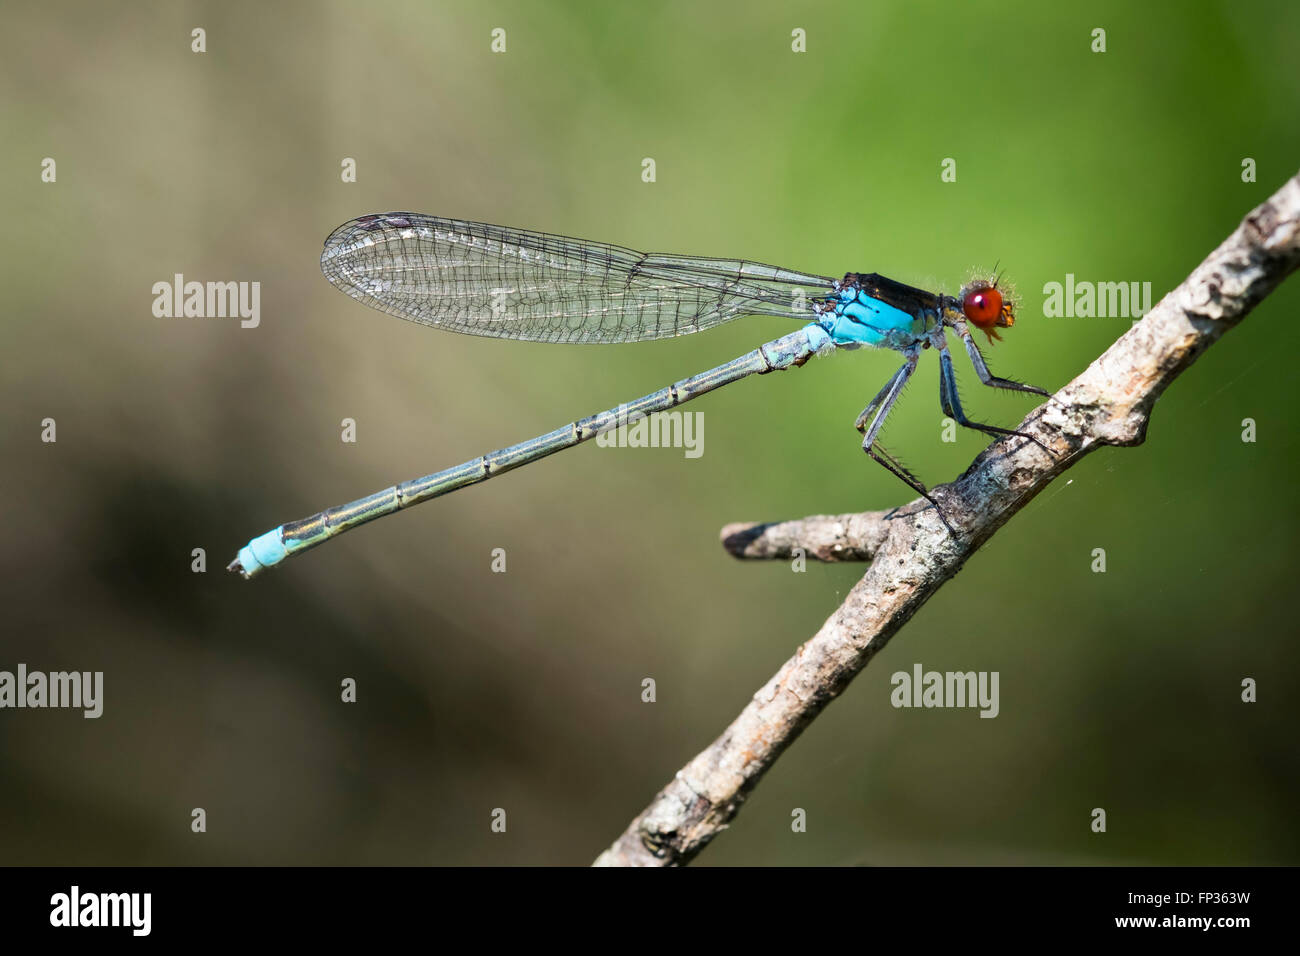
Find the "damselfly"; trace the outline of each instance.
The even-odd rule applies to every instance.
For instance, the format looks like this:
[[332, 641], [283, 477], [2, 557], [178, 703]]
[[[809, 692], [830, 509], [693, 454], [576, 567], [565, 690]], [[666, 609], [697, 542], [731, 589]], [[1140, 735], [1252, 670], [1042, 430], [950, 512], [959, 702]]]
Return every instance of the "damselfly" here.
[[483, 336], [562, 343], [618, 343], [672, 337], [705, 330], [744, 315], [766, 315], [805, 320], [809, 324], [732, 361], [615, 408], [579, 420], [535, 438], [287, 524], [252, 540], [228, 567], [248, 577], [358, 525], [503, 473], [655, 412], [665, 411], [743, 377], [801, 366], [814, 355], [869, 346], [900, 351], [906, 360], [856, 419], [865, 452], [940, 509], [926, 487], [876, 442], [885, 420], [916, 367], [921, 350], [934, 346], [940, 356], [940, 399], [944, 413], [962, 425], [995, 436], [1016, 435], [1037, 441], [1024, 433], [968, 419], [962, 409], [945, 334], [949, 328], [959, 336], [982, 384], [992, 387], [1048, 395], [1042, 389], [992, 375], [969, 330], [971, 325], [995, 339], [998, 329], [1014, 325], [1014, 304], [994, 279], [971, 281], [956, 298], [918, 289], [873, 273], [849, 273], [839, 280], [746, 261], [645, 254], [617, 246], [504, 227], [409, 213], [362, 216], [339, 227], [326, 240], [320, 264], [328, 279], [348, 295], [372, 307], [424, 325]]

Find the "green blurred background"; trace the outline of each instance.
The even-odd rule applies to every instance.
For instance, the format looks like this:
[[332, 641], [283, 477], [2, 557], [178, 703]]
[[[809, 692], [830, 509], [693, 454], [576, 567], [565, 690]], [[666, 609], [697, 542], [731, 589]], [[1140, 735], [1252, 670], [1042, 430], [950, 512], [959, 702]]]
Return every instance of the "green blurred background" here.
[[[7, 5], [1, 49], [4, 234], [2, 642], [0, 668], [104, 670], [105, 716], [93, 722], [72, 711], [0, 711], [0, 863], [581, 864], [592, 860], [835, 608], [863, 568], [735, 563], [718, 544], [722, 524], [891, 507], [912, 495], [862, 454], [852, 420], [898, 363], [887, 353], [840, 354], [790, 374], [753, 379], [703, 399], [705, 451], [583, 448], [354, 533], [250, 584], [221, 571], [240, 545], [267, 528], [547, 430], [731, 358], [791, 328], [761, 317], [676, 341], [601, 348], [523, 344], [434, 332], [368, 310], [332, 290], [317, 267], [323, 237], [354, 215], [408, 209], [608, 240], [647, 250], [750, 258], [826, 274], [868, 270], [946, 292], [998, 261], [1023, 298], [1019, 323], [989, 355], [995, 372], [1059, 388], [1130, 326], [1126, 318], [1044, 318], [1042, 287], [1051, 280], [1150, 281], [1157, 300], [1300, 165], [1299, 5], [1220, 3], [905, 3], [32, 3]], [[1196, 364], [1158, 403], [1146, 445], [1086, 458], [983, 548], [783, 757], [699, 864], [1300, 863], [1294, 589], [1294, 385], [1300, 281], [1293, 279]], [[973, 433], [942, 443], [935, 362], [924, 362], [885, 439], [932, 484], [958, 475], [985, 443]], [[1001, 715], [891, 708], [890, 674], [923, 667], [1001, 672]], [[260, 281], [262, 323], [153, 317], [153, 282]], [[982, 387], [962, 369], [969, 412], [1010, 426], [1032, 403]], [[359, 703], [339, 703], [342, 678], [359, 681]], [[1259, 680], [1259, 703], [1240, 703], [1242, 678]], [[1107, 834], [1089, 832], [1092, 807], [1109, 811]], [[358, 443], [339, 442], [342, 418], [358, 421]], [[359, 182], [340, 182], [342, 158], [357, 159]], [[507, 549], [508, 573], [490, 572], [491, 549]], [[57, 184], [39, 182], [42, 158], [57, 160]], [[208, 833], [190, 833], [193, 807], [208, 811]], [[57, 444], [39, 441], [43, 418], [57, 420]], [[808, 811], [808, 833], [790, 832], [794, 807]], [[208, 572], [190, 572], [193, 547], [206, 548]], [[190, 52], [192, 28], [207, 30], [207, 53]], [[640, 702], [643, 678], [656, 679], [658, 703]], [[808, 53], [791, 53], [792, 29], [806, 29]], [[1091, 573], [1092, 549], [1106, 549], [1108, 573]], [[957, 182], [939, 181], [943, 158], [957, 159]], [[506, 29], [507, 53], [489, 51], [494, 27]], [[1258, 162], [1258, 183], [1241, 182], [1244, 157]], [[657, 160], [657, 182], [641, 182], [642, 158]], [[1241, 442], [1242, 419], [1258, 422], [1258, 442]], [[505, 835], [488, 827], [496, 807], [508, 811]]]

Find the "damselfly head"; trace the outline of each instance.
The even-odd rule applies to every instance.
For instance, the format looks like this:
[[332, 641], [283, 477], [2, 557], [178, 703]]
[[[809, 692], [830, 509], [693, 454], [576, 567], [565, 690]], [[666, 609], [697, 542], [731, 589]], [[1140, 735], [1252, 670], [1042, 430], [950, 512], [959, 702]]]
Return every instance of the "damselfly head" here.
[[995, 329], [1014, 326], [1015, 302], [1009, 290], [1005, 292], [998, 287], [998, 277], [991, 280], [977, 279], [970, 282], [961, 290], [961, 308], [966, 319], [988, 336], [990, 343], [1001, 338]]

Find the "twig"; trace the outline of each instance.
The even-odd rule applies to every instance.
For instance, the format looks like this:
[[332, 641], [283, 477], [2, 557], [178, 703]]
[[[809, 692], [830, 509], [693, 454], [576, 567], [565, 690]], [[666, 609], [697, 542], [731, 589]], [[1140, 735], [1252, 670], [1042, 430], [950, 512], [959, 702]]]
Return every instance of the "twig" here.
[[801, 549], [806, 556], [825, 562], [869, 561], [886, 539], [891, 525], [890, 512], [869, 512], [836, 516], [811, 516], [803, 519], [778, 523], [743, 523], [728, 525], [721, 532], [724, 547], [735, 557], [750, 559], [784, 559], [795, 557], [795, 549]]
[[772, 677], [717, 740], [685, 766], [598, 860], [597, 865], [680, 865], [688, 862], [729, 823], [761, 776], [804, 729], [979, 546], [1056, 477], [1089, 452], [1103, 446], [1132, 446], [1143, 442], [1153, 404], [1169, 384], [1300, 265], [1300, 178], [1298, 174], [1259, 207], [1179, 285], [1083, 372], [1019, 425], [1053, 452], [1019, 438], [1001, 439], [982, 452], [961, 477], [933, 492], [960, 536], [948, 535], [933, 509], [918, 501], [890, 521], [880, 513], [811, 518], [772, 525], [730, 525], [722, 531], [727, 550], [741, 558], [785, 558], [797, 547], [820, 560], [873, 560], [867, 572], [819, 631]]

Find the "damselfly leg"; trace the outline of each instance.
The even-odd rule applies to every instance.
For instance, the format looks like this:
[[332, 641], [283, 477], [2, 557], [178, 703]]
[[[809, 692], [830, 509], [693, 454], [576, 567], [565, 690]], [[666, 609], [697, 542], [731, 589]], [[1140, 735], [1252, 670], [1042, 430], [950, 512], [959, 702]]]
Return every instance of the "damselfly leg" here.
[[1039, 387], [992, 375], [981, 352], [967, 327], [960, 322], [953, 327], [963, 340], [967, 353], [981, 383], [988, 387], [1032, 393], [1050, 397], [1050, 393]]
[[[1006, 436], [1015, 436], [1024, 438], [1036, 444], [1046, 452], [1052, 454], [1038, 439], [1028, 433], [971, 420], [965, 414], [960, 401], [955, 374], [950, 354], [940, 333], [936, 342], [940, 357], [940, 390], [941, 404], [944, 414], [951, 418], [964, 427], [981, 432], [995, 438]], [[1019, 387], [1014, 390], [1041, 391], [1033, 388]]]
[[890, 411], [917, 367], [921, 346], [916, 344], [903, 352], [907, 360], [872, 400], [857, 419], [856, 426], [859, 431], [864, 431], [863, 451], [932, 504], [941, 521], [951, 534], [956, 535], [955, 531], [946, 519], [938, 503], [931, 495], [923, 483], [881, 446], [877, 444], [878, 435]]

